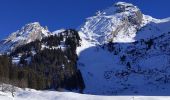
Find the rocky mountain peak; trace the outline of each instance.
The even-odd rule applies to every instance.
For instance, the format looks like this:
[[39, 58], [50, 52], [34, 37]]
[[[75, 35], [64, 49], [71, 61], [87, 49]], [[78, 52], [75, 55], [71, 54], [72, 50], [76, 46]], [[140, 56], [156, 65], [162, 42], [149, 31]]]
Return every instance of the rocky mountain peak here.
[[40, 35], [47, 36], [49, 32], [48, 30], [49, 29], [45, 27], [45, 28], [41, 26], [39, 22], [35, 22], [27, 24], [26, 25], [21, 28], [21, 29], [16, 32], [13, 33], [20, 36], [22, 35], [23, 37], [27, 37], [27, 36], [32, 34], [36, 35]]
[[79, 54], [78, 66], [82, 73], [86, 88], [83, 90], [87, 93], [94, 94], [100, 95], [98, 94], [123, 95], [146, 95], [150, 94], [155, 95], [163, 95], [167, 94], [169, 89], [164, 87], [168, 87], [170, 82], [167, 77], [169, 76], [170, 70], [168, 70], [169, 66], [170, 52], [170, 18], [162, 19], [157, 19], [147, 15], [142, 14], [140, 10], [135, 6], [131, 4], [123, 2], [119, 2], [112, 6], [102, 11], [97, 13], [97, 15], [88, 18], [85, 23], [81, 27], [79, 35], [82, 39], [81, 47], [78, 47], [77, 53]]
[[41, 26], [39, 22], [35, 22], [27, 24], [20, 29], [20, 30], [27, 31], [38, 28], [42, 27]]
[[[95, 43], [100, 44], [106, 43], [111, 41], [114, 42], [133, 42], [135, 41], [134, 37], [135, 38], [137, 30], [138, 30], [149, 22], [150, 21], [146, 22], [145, 19], [146, 18], [145, 16], [140, 10], [140, 9], [132, 4], [124, 2], [117, 2], [119, 3], [115, 3], [114, 6], [112, 6], [104, 10], [100, 11], [97, 12], [97, 15], [87, 18], [86, 22], [82, 25], [80, 29], [80, 33], [85, 34], [83, 35], [80, 34], [80, 35], [85, 37], [87, 40], [92, 41]], [[153, 19], [148, 19], [151, 20]]]
[[131, 11], [138, 11], [139, 9], [139, 8], [130, 3], [122, 2], [118, 2], [113, 5], [118, 8], [116, 9], [120, 11], [120, 12]]
[[7, 37], [9, 38], [7, 38], [2, 41], [1, 42], [0, 46], [1, 48], [0, 52], [4, 52], [9, 51], [15, 48], [20, 45], [26, 44], [36, 40], [40, 40], [44, 37], [48, 36], [51, 34], [53, 34], [47, 29], [49, 28], [45, 28], [41, 26], [39, 22], [32, 22], [34, 23], [30, 23], [25, 25], [20, 29], [18, 31], [14, 32]]
[[135, 25], [139, 25], [143, 23], [142, 22], [143, 15], [139, 8], [136, 6], [135, 6], [132, 4], [124, 2], [119, 2], [115, 4], [116, 9], [117, 8], [116, 12], [117, 10], [117, 13], [124, 13], [124, 15], [126, 15], [128, 20], [130, 20], [128, 21]]

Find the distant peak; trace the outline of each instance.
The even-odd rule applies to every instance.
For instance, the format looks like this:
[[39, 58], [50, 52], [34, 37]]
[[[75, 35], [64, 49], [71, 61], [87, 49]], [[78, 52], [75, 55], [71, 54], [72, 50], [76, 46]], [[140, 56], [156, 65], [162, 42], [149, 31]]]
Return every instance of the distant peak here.
[[136, 6], [130, 3], [122, 2], [118, 2], [116, 3], [112, 6], [107, 8], [107, 9], [100, 11], [99, 10], [96, 14], [97, 16], [108, 15], [109, 16], [110, 15], [114, 15], [120, 13], [124, 13], [124, 15], [134, 15], [134, 13], [136, 13], [141, 12], [139, 8]]
[[24, 26], [24, 27], [28, 27], [32, 26], [32, 27], [36, 26], [41, 27], [40, 23], [38, 22], [31, 22], [33, 23], [29, 23]]
[[125, 2], [118, 2], [114, 4], [117, 6], [123, 6], [127, 7], [128, 6], [132, 6], [130, 7], [135, 6], [133, 4]]
[[[15, 32], [11, 35], [15, 35], [19, 36], [23, 35], [24, 37], [32, 33], [37, 33], [35, 34], [44, 33], [42, 32], [37, 32], [40, 31], [44, 31], [42, 30], [47, 31], [49, 30], [41, 26], [39, 22], [33, 22], [31, 23], [25, 24], [23, 27], [16, 32]], [[46, 31], [45, 33], [47, 33]]]
[[117, 8], [117, 9], [119, 12], [132, 11], [138, 11], [140, 9], [138, 7], [130, 3], [122, 2], [118, 2], [113, 5]]
[[122, 2], [117, 2], [112, 6], [107, 8], [107, 9], [100, 11], [97, 12], [95, 16], [89, 17], [86, 22], [82, 25], [81, 30], [81, 32], [85, 34], [84, 36], [86, 39], [98, 44], [106, 43], [110, 41], [117, 42], [134, 42], [134, 38], [136, 34], [135, 34], [137, 30], [141, 28], [143, 24], [143, 15], [139, 8], [130, 3]]
[[39, 22], [32, 22], [34, 23], [30, 23], [26, 24], [20, 29], [15, 32], [11, 33], [6, 39], [5, 38], [2, 44], [0, 44], [0, 46], [3, 46], [2, 50], [0, 50], [0, 52], [3, 52], [10, 51], [21, 45], [23, 45], [31, 42], [37, 40], [41, 40], [43, 38], [48, 36], [52, 34], [48, 29], [49, 28], [41, 26]]
[[29, 25], [40, 25], [40, 23], [38, 22], [31, 22], [33, 23], [29, 23]]

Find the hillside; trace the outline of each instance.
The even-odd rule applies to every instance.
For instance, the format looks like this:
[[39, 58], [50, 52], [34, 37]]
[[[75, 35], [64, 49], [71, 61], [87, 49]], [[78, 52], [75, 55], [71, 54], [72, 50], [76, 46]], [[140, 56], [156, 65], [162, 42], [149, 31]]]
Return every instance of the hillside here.
[[29, 87], [30, 88], [41, 90], [50, 89], [54, 89], [56, 90], [60, 88], [67, 89], [71, 91], [75, 91], [82, 92], [85, 86], [82, 78], [80, 70], [77, 69], [77, 57], [76, 50], [79, 45], [80, 47], [80, 39], [77, 31], [70, 29], [69, 29], [55, 35], [50, 35], [39, 40], [38, 39], [29, 43], [21, 45], [18, 46], [9, 53], [6, 55], [1, 55], [0, 58], [0, 81], [4, 83], [14, 85], [23, 88]]
[[86, 22], [81, 27], [79, 33], [82, 40], [82, 45], [78, 48], [77, 52], [79, 56], [78, 66], [81, 71], [82, 72], [86, 87], [84, 93], [104, 95], [147, 95], [151, 96], [156, 95], [170, 95], [169, 88], [170, 84], [169, 65], [169, 49], [170, 45], [168, 41], [169, 41], [170, 37], [170, 22], [169, 18], [163, 19], [157, 19], [147, 15], [142, 14], [139, 8], [129, 3], [121, 2], [117, 2], [114, 6], [102, 11], [98, 12], [97, 15], [87, 18]]

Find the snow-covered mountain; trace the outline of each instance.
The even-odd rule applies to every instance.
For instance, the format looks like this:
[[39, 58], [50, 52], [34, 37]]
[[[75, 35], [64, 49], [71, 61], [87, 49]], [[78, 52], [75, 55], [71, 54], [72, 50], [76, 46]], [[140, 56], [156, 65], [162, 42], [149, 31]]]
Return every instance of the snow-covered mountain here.
[[40, 22], [33, 22], [35, 23], [31, 23], [27, 24], [24, 26], [19, 30], [11, 34], [5, 39], [0, 42], [0, 53], [2, 53], [10, 51], [16, 48], [17, 46], [29, 43], [36, 40], [41, 40], [42, 38], [47, 36], [51, 34], [47, 28], [42, 27], [39, 23]]
[[[80, 27], [80, 33], [84, 33], [84, 35], [83, 37], [98, 44], [100, 44], [107, 43], [111, 41], [116, 42], [125, 42], [125, 43], [129, 42], [133, 42], [137, 40], [136, 37], [137, 34], [136, 33], [143, 27], [144, 27], [149, 24], [151, 28], [158, 27], [154, 25], [156, 25], [159, 23], [165, 23], [169, 21], [170, 21], [170, 19], [157, 19], [153, 18], [150, 16], [142, 14], [142, 13], [139, 8], [133, 5], [133, 4], [123, 2], [119, 2], [108, 8], [102, 11], [98, 11], [95, 16], [94, 16], [87, 18], [86, 22]], [[161, 32], [162, 31], [166, 31], [168, 30], [163, 30], [169, 25], [164, 25], [163, 28], [160, 29], [160, 34]], [[150, 36], [155, 33], [151, 32], [153, 33], [149, 33], [149, 37]], [[156, 30], [159, 30], [159, 26], [158, 29]]]
[[[81, 40], [81, 46], [77, 48], [78, 59], [78, 67], [81, 71], [85, 85], [84, 93], [106, 95], [147, 95], [152, 96], [156, 95], [159, 96], [170, 95], [170, 34], [170, 18], [161, 19], [157, 19], [152, 17], [148, 15], [143, 14], [139, 8], [132, 4], [124, 2], [119, 2], [110, 7], [102, 11], [98, 11], [95, 16], [90, 17], [80, 26], [79, 33]], [[0, 53], [9, 52], [19, 46], [36, 40], [36, 39], [40, 40], [44, 37], [51, 35], [57, 35], [61, 33], [65, 36], [65, 29], [58, 30], [51, 33], [47, 28], [44, 28], [37, 22], [26, 25], [22, 28], [16, 32], [12, 33], [8, 38], [0, 42]], [[58, 47], [63, 47], [63, 40]], [[37, 93], [37, 91], [30, 91], [32, 97], [32, 93]], [[22, 97], [23, 90], [18, 98]], [[40, 91], [41, 95], [45, 96], [44, 93]], [[42, 47], [48, 47], [43, 44]]]
[[78, 47], [77, 52], [79, 56], [78, 66], [82, 73], [86, 88], [85, 87], [84, 93], [96, 94], [117, 95], [170, 95], [170, 66], [169, 60], [170, 58], [170, 42], [170, 18], [162, 19], [157, 19], [147, 15], [143, 14], [140, 9], [132, 4], [123, 2], [118, 2], [111, 7], [105, 10], [98, 12], [97, 15], [87, 18], [86, 22], [81, 26], [79, 34], [82, 39], [81, 47]]

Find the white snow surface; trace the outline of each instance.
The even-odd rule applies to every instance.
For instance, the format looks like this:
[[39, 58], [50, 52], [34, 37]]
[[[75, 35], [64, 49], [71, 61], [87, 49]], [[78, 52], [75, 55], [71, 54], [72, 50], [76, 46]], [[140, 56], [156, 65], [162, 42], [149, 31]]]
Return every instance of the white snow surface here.
[[53, 32], [52, 31], [53, 35], [59, 35], [57, 34], [61, 33], [65, 31], [65, 29], [59, 29], [61, 30], [57, 30]]
[[169, 100], [170, 98], [170, 97], [156, 96], [157, 97], [153, 96], [105, 96], [93, 95], [81, 94], [70, 92], [65, 92], [49, 91], [39, 91], [31, 89], [29, 89], [23, 90], [18, 88], [16, 92], [15, 93], [14, 97], [12, 96], [10, 92], [0, 92], [0, 100]]
[[[116, 43], [124, 43], [137, 41], [140, 39], [144, 39], [156, 34], [159, 32], [160, 35], [163, 32], [167, 32], [167, 28], [169, 28], [170, 24], [170, 18], [163, 19], [159, 19], [153, 18], [150, 16], [142, 14], [142, 13], [139, 8], [133, 5], [133, 4], [123, 2], [119, 2], [108, 8], [102, 11], [98, 11], [95, 16], [90, 17], [86, 19], [85, 23], [80, 26], [80, 32], [85, 34], [85, 38], [92, 42], [94, 42], [97, 44], [102, 44], [107, 43], [110, 41], [112, 41]], [[142, 34], [137, 38], [136, 39], [137, 34], [136, 33], [142, 28], [147, 26], [150, 27], [154, 29], [152, 32], [151, 31], [147, 29], [145, 32], [150, 31], [150, 33], [144, 35]], [[153, 31], [156, 30], [157, 32]]]
[[[148, 96], [157, 95], [170, 95], [170, 74], [170, 65], [169, 61], [170, 57], [169, 55], [170, 45], [169, 43], [170, 39], [170, 18], [160, 19], [152, 18], [151, 16], [140, 14], [140, 10], [135, 6], [131, 4], [123, 2], [118, 2], [116, 5], [105, 10], [97, 12], [98, 15], [87, 18], [87, 21], [82, 25], [80, 29], [79, 34], [82, 40], [81, 46], [77, 50], [77, 54], [79, 55], [78, 66], [82, 73], [85, 84], [85, 88], [84, 93], [92, 94], [105, 95], [150, 95]], [[108, 51], [108, 47], [103, 45], [108, 43], [111, 39], [114, 44], [114, 50], [111, 52]], [[141, 17], [141, 22], [138, 23], [139, 18], [132, 20], [127, 18], [131, 16], [135, 17], [134, 14], [138, 14], [143, 17]], [[147, 42], [151, 39], [153, 39], [153, 43], [149, 49]], [[121, 56], [126, 56], [125, 61], [121, 61]], [[128, 66], [132, 67], [129, 71]], [[136, 21], [135, 23], [132, 21]]]
[[[107, 45], [104, 49], [100, 46], [104, 46], [102, 45], [97, 45], [85, 39], [82, 39], [82, 42], [81, 47], [77, 47], [77, 53], [79, 57], [78, 63], [78, 67], [81, 71], [85, 84], [85, 88], [84, 93], [90, 94], [105, 95], [147, 95], [151, 96], [155, 95], [159, 96], [160, 95], [170, 95], [170, 80], [169, 82], [170, 77], [169, 72], [170, 74], [170, 67], [169, 69], [170, 64], [169, 61], [170, 57], [169, 54], [170, 46], [169, 42], [170, 36], [169, 34], [161, 37], [158, 37], [154, 42], [154, 46], [152, 47], [148, 50], [146, 45], [141, 42], [141, 45], [140, 42], [136, 44], [130, 43], [117, 44], [116, 43], [115, 48], [114, 52], [108, 52], [107, 47]], [[121, 61], [121, 58], [124, 54], [126, 57], [125, 61]], [[131, 70], [128, 70], [128, 66], [127, 63], [131, 63]], [[165, 48], [161, 46], [166, 45]], [[113, 53], [118, 52], [115, 56], [115, 54]], [[133, 53], [128, 53], [128, 52], [132, 52]]]

